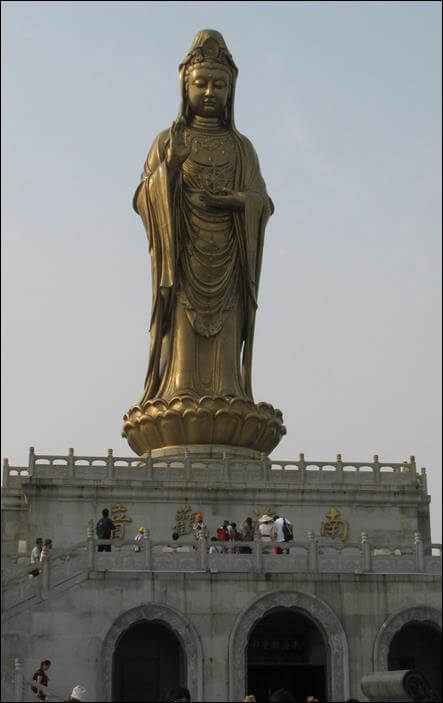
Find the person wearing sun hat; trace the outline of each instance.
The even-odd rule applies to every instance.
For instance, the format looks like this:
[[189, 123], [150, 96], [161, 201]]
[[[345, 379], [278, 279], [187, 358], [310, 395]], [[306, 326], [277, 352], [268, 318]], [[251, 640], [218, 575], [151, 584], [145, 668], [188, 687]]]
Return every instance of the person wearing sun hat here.
[[272, 516], [265, 514], [258, 519], [259, 525], [259, 532], [262, 542], [271, 542], [271, 532], [274, 524], [274, 520]]
[[143, 547], [143, 541], [145, 532], [145, 528], [142, 526], [140, 526], [134, 539], [134, 544], [133, 548], [134, 552], [141, 552]]

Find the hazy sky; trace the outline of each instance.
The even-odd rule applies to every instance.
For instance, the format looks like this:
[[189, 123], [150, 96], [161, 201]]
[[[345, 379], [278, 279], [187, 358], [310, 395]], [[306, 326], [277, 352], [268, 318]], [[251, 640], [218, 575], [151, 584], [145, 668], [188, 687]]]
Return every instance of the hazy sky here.
[[365, 460], [377, 452], [382, 460], [402, 461], [415, 453], [419, 466], [427, 466], [432, 497], [433, 541], [441, 541], [439, 493], [441, 482], [440, 425], [441, 41], [441, 4], [437, 2], [311, 2], [2, 2], [3, 400], [3, 453], [14, 464], [26, 463], [30, 444], [40, 453], [66, 453], [71, 445], [78, 454], [132, 453], [121, 436], [122, 414], [141, 397], [147, 365], [151, 288], [145, 229], [130, 205], [148, 149], [157, 133], [173, 122], [179, 106], [178, 67], [199, 28], [216, 28], [223, 34], [240, 71], [236, 99], [236, 126], [254, 142], [276, 211], [267, 228], [254, 353], [255, 401], [267, 401], [282, 409], [288, 432], [273, 456], [294, 459], [302, 450], [307, 458]]

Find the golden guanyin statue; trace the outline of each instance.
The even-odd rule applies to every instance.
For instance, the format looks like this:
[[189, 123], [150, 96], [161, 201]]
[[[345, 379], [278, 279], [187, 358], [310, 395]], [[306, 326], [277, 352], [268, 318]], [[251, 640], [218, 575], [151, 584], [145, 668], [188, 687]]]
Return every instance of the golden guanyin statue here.
[[234, 119], [234, 98], [238, 70], [220, 33], [212, 29], [198, 32], [189, 52], [179, 67], [182, 101], [180, 113], [173, 125], [159, 134], [151, 147], [133, 203], [146, 228], [152, 265], [152, 311], [150, 331], [150, 356], [143, 397], [125, 416], [123, 434], [136, 454], [168, 446], [201, 444], [241, 446], [268, 453], [275, 447], [285, 432], [281, 412], [266, 403], [254, 404], [251, 383], [252, 349], [265, 226], [274, 209], [260, 172], [257, 156], [250, 141], [236, 130]]

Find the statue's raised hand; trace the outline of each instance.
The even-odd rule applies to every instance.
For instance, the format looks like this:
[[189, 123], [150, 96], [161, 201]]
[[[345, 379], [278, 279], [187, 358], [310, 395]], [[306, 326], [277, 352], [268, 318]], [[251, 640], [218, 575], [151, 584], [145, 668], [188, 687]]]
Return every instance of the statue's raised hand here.
[[180, 116], [172, 125], [169, 132], [169, 142], [166, 156], [166, 160], [168, 167], [174, 170], [179, 169], [183, 162], [187, 159], [191, 152], [192, 146], [192, 139], [186, 140], [186, 135], [185, 128], [186, 124], [184, 118]]

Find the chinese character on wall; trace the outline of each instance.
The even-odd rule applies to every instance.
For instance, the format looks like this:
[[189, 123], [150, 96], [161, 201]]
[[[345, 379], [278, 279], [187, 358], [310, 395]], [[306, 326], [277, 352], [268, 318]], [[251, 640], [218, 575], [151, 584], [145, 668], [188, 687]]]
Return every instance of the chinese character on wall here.
[[327, 520], [321, 523], [321, 528], [320, 532], [321, 536], [328, 536], [332, 538], [339, 537], [343, 542], [347, 540], [349, 535], [349, 522], [340, 517], [340, 512], [334, 507], [332, 507], [325, 516]]
[[132, 519], [126, 515], [127, 511], [126, 507], [120, 504], [115, 505], [111, 506], [111, 518], [115, 526], [114, 539], [120, 539], [124, 538], [125, 534], [125, 524], [132, 522]]

